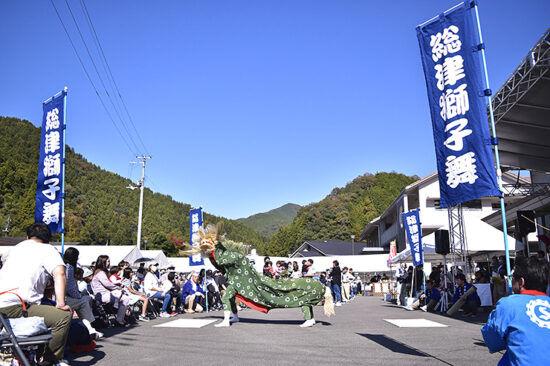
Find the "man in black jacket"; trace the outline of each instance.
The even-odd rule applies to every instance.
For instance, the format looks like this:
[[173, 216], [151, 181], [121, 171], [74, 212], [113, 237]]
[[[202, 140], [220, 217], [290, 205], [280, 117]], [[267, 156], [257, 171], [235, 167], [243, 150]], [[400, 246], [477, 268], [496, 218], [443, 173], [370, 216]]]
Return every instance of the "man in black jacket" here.
[[341, 279], [342, 275], [341, 270], [339, 266], [339, 263], [336, 259], [333, 263], [333, 267], [330, 274], [331, 276], [331, 289], [333, 298], [336, 306], [341, 306], [342, 297], [341, 296]]

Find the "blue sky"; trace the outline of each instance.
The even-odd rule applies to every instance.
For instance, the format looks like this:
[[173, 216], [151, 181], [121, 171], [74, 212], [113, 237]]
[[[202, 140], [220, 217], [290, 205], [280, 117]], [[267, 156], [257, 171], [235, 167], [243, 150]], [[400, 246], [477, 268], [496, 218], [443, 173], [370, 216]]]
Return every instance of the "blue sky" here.
[[[243, 217], [291, 202], [303, 205], [320, 200], [335, 188], [366, 172], [392, 171], [423, 176], [435, 171], [435, 155], [424, 79], [414, 27], [454, 5], [458, 1], [327, 1], [323, 0], [125, 1], [87, 0], [87, 6], [118, 86], [147, 150], [154, 156], [147, 166], [148, 187], [195, 206], [202, 205], [207, 212], [231, 218]], [[41, 102], [65, 86], [69, 86], [67, 143], [95, 164], [136, 181], [141, 172], [127, 163], [134, 157], [109, 120], [76, 57], [49, 1], [1, 1], [0, 7], [0, 115], [24, 118], [39, 126], [41, 119]], [[491, 88], [496, 92], [549, 26], [550, 1], [481, 1], [479, 9], [487, 52]], [[64, 1], [54, 1], [97, 87], [101, 85], [80, 40]], [[102, 71], [79, 1], [69, 1], [95, 61]]]

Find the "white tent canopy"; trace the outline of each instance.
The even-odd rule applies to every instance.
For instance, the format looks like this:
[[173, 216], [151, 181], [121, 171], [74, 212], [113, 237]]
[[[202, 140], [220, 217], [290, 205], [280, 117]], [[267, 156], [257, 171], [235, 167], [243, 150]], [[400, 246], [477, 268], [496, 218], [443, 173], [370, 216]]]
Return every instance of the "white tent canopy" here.
[[[79, 256], [78, 263], [82, 266], [90, 266], [92, 262], [96, 261], [99, 255], [108, 255], [112, 265], [116, 265], [123, 260], [132, 263], [137, 259], [143, 256], [140, 250], [135, 246], [110, 246], [88, 245], [76, 245], [74, 246], [65, 246], [65, 250], [70, 247], [73, 247], [79, 251]], [[55, 245], [56, 249], [61, 253], [61, 245]]]
[[162, 250], [141, 250], [142, 258], [139, 258], [131, 264], [136, 264], [136, 261], [140, 262], [144, 262], [146, 258], [149, 262], [154, 262], [159, 264], [160, 268], [166, 268], [172, 264], [168, 259]]
[[[473, 256], [478, 255], [482, 255], [485, 253], [497, 253], [504, 254], [504, 242], [503, 233], [499, 230], [484, 222], [475, 218], [464, 218], [464, 227], [467, 245], [468, 253]], [[422, 238], [424, 253], [424, 261], [442, 260], [442, 255], [435, 253], [435, 233], [432, 233]], [[410, 261], [410, 248], [408, 247], [391, 260], [392, 264], [406, 261]], [[523, 245], [521, 242], [517, 242], [513, 237], [508, 236], [508, 244], [510, 252], [522, 249]]]

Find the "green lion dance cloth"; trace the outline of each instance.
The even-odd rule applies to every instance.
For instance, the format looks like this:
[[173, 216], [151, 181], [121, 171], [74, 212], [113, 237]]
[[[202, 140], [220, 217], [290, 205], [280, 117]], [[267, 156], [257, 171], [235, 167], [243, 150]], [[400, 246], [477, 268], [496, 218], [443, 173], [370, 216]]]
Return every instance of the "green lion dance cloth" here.
[[[219, 242], [216, 228], [209, 226], [205, 232], [200, 232], [201, 240], [200, 251], [208, 255], [213, 265], [225, 275], [228, 285], [222, 298], [222, 302], [224, 306], [224, 320], [215, 326], [228, 326], [233, 322], [238, 322], [237, 309], [235, 299], [238, 299], [248, 306], [256, 310], [267, 313], [272, 308], [292, 308], [301, 307], [305, 321], [300, 327], [309, 327], [315, 324], [312, 307], [320, 303], [325, 298], [324, 310], [327, 316], [334, 314], [334, 306], [330, 292], [327, 288], [318, 281], [311, 278], [305, 278], [293, 279], [287, 278], [276, 280], [267, 277], [256, 271], [244, 255], [227, 250], [222, 244], [213, 244]], [[230, 309], [234, 316], [230, 319]]]

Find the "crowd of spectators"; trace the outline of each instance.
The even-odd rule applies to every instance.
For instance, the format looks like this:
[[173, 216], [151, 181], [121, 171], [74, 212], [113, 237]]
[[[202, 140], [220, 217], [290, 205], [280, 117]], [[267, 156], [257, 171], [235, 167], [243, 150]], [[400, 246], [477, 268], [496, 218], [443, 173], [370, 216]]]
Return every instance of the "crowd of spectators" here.
[[43, 318], [46, 327], [51, 330], [51, 340], [40, 357], [40, 365], [69, 365], [63, 358], [66, 352], [88, 352], [94, 349], [97, 341], [105, 336], [98, 329], [108, 326], [125, 327], [138, 321], [146, 322], [157, 317], [168, 318], [184, 312], [188, 313], [222, 309], [221, 296], [227, 286], [222, 273], [203, 270], [187, 274], [175, 272], [173, 267], [160, 269], [157, 263], [141, 263], [135, 272], [127, 261], [112, 265], [108, 256], [100, 255], [91, 267], [82, 267], [78, 265], [79, 250], [73, 247], [66, 248], [62, 256], [49, 242], [52, 236], [46, 224], [32, 224], [27, 231], [27, 239], [13, 247], [0, 270], [0, 312], [9, 318], [20, 318], [26, 315]]
[[341, 269], [338, 260], [333, 261], [333, 267], [320, 271], [315, 268], [313, 259], [305, 259], [301, 261], [301, 265], [296, 261], [277, 261], [274, 267], [270, 257], [264, 257], [263, 275], [274, 279], [285, 278], [293, 278], [310, 277], [318, 280], [326, 286], [330, 288], [335, 306], [342, 306], [342, 304], [353, 300], [355, 296], [362, 293], [363, 282], [359, 276], [355, 276], [352, 268], [345, 267]]

